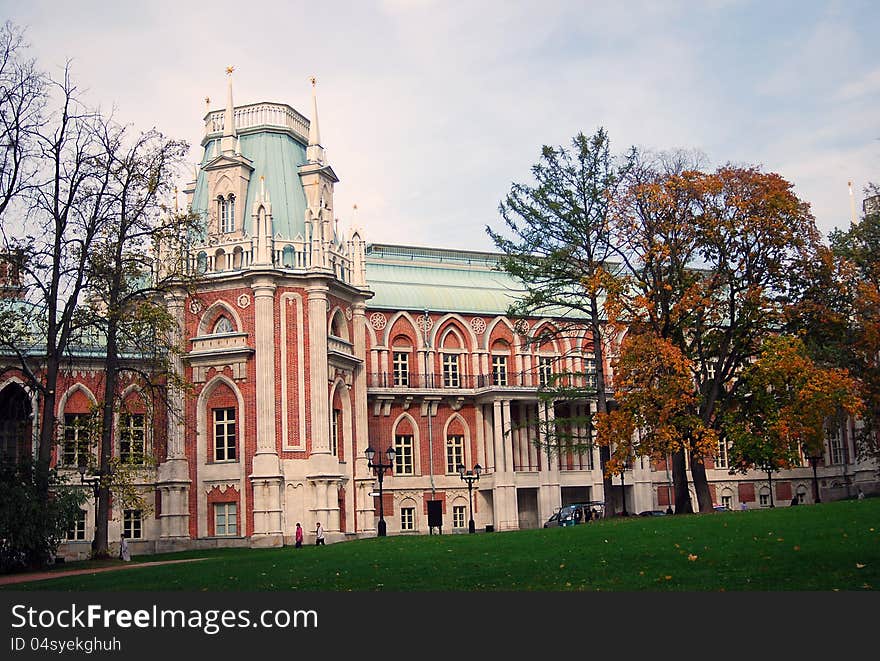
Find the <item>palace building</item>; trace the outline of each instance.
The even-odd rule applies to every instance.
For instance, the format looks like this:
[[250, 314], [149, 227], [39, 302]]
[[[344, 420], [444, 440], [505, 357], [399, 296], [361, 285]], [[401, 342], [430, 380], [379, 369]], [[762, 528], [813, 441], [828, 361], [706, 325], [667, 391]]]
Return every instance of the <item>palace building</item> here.
[[[596, 365], [589, 340], [556, 332], [558, 319], [534, 318], [515, 324], [505, 315], [521, 287], [508, 274], [494, 269], [498, 255], [474, 251], [367, 243], [360, 229], [341, 235], [334, 210], [334, 188], [339, 181], [323, 149], [313, 88], [311, 120], [286, 104], [265, 102], [235, 107], [229, 76], [226, 108], [207, 112], [197, 175], [185, 189], [190, 207], [207, 218], [207, 230], [188, 254], [190, 267], [201, 274], [197, 292], [167, 298], [178, 320], [184, 351], [175, 366], [194, 388], [159, 409], [133, 384], [125, 394], [128, 414], [118, 416], [114, 454], [123, 455], [143, 448], [157, 463], [143, 469], [140, 483], [150, 510], [113, 511], [109, 539], [127, 535], [133, 553], [228, 545], [273, 546], [291, 543], [297, 521], [311, 543], [317, 521], [322, 523], [329, 543], [377, 534], [380, 506], [390, 534], [429, 534], [429, 503], [438, 503], [443, 533], [466, 532], [472, 516], [478, 531], [538, 528], [563, 504], [607, 499], [609, 511], [665, 510], [670, 502], [670, 470], [639, 458], [604, 496], [598, 451], [548, 453], [535, 442], [554, 416], [595, 411], [594, 402], [547, 404], [538, 391], [557, 369], [590, 374], [611, 365]], [[774, 475], [771, 492], [764, 475], [730, 475], [723, 447], [707, 469], [715, 502], [733, 509], [786, 504], [793, 498], [813, 502], [810, 465]], [[72, 362], [59, 387], [57, 465], [75, 475], [79, 452], [96, 451], [83, 441], [81, 421], [102, 397], [102, 376], [94, 359], [84, 355]], [[851, 429], [831, 434], [826, 455], [818, 468], [823, 500], [854, 495], [857, 483], [873, 484], [875, 467], [856, 463]], [[0, 378], [0, 440], [6, 453], [35, 437], [37, 399], [15, 375]], [[70, 558], [87, 556], [94, 524], [94, 504], [90, 499], [59, 553]], [[380, 505], [377, 477], [364, 454], [369, 446], [383, 462], [388, 448], [394, 448], [393, 468], [384, 475]], [[457, 469], [478, 464], [483, 472], [470, 491]]]

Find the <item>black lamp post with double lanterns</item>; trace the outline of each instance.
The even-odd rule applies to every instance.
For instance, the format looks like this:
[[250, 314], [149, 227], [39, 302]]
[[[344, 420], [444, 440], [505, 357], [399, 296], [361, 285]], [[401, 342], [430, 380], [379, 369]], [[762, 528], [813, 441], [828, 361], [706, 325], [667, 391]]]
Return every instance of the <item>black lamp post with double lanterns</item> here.
[[472, 534], [475, 533], [475, 523], [473, 517], [472, 494], [473, 484], [478, 481], [483, 470], [478, 462], [472, 470], [466, 470], [464, 465], [459, 464], [457, 468], [461, 480], [467, 483], [469, 502], [469, 517], [468, 532]]
[[81, 484], [91, 486], [93, 490], [93, 496], [97, 507], [97, 502], [99, 497], [102, 480], [104, 475], [110, 476], [111, 471], [104, 472], [100, 471], [96, 474], [86, 477], [88, 459], [84, 454], [80, 454], [78, 458], [77, 468], [81, 479]]
[[383, 479], [385, 472], [393, 468], [396, 452], [393, 447], [389, 447], [385, 453], [389, 463], [373, 462], [376, 452], [372, 447], [368, 447], [365, 451], [365, 455], [368, 461], [368, 468], [375, 470], [378, 478], [379, 490], [379, 516], [380, 518], [377, 529], [377, 536], [386, 536], [386, 523], [384, 519], [383, 496]]

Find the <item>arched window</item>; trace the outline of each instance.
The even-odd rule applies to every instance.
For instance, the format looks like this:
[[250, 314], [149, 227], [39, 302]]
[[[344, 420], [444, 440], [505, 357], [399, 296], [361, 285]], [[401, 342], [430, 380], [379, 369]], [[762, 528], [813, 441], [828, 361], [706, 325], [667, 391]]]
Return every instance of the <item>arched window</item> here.
[[235, 198], [232, 193], [225, 199], [221, 196], [217, 199], [218, 207], [219, 228], [221, 233], [232, 233], [235, 229]]
[[221, 316], [216, 322], [213, 329], [212, 334], [223, 334], [234, 333], [235, 329], [232, 323], [227, 316]]
[[31, 428], [31, 404], [24, 389], [18, 384], [13, 383], [0, 390], [0, 459], [10, 459], [14, 460], [29, 453], [29, 439]]

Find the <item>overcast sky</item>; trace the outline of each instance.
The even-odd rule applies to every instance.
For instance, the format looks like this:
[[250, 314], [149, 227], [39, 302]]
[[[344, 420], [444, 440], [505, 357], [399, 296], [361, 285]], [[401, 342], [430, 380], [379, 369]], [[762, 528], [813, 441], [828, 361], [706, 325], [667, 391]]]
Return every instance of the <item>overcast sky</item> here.
[[790, 180], [801, 198], [811, 203], [820, 230], [847, 226], [852, 212], [848, 184], [852, 180], [859, 213], [864, 185], [880, 176], [880, 2], [865, 1], [676, 0], [597, 2], [545, 1], [368, 0], [353, 2], [97, 1], [0, 0], [0, 15], [26, 27], [32, 50], [43, 68], [57, 74], [66, 60], [73, 59], [73, 74], [91, 104], [115, 109], [117, 119], [190, 141], [192, 161], [198, 160], [206, 95], [215, 109], [224, 106], [226, 66], [233, 66], [236, 105], [264, 101], [288, 103], [307, 116], [311, 115], [309, 76], [317, 76], [321, 139], [337, 176], [336, 211], [344, 227], [361, 226], [368, 241], [491, 250], [484, 226], [500, 227], [497, 208], [512, 182], [527, 182], [542, 144], [567, 144], [573, 135], [606, 127], [616, 153], [632, 145], [657, 150], [680, 148], [702, 150], [710, 164], [757, 164]]

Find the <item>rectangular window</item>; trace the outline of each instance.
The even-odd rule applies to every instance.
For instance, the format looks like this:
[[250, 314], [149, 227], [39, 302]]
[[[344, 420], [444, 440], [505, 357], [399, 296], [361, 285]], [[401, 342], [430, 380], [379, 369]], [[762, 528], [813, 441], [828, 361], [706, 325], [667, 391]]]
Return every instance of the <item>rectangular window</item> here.
[[409, 385], [409, 352], [399, 352], [395, 351], [393, 354], [393, 385], [405, 387]]
[[496, 386], [507, 386], [507, 355], [492, 355], [492, 383]]
[[459, 354], [443, 354], [442, 362], [444, 387], [449, 388], [460, 388], [459, 360]]
[[128, 509], [123, 511], [123, 529], [122, 533], [125, 538], [132, 539], [138, 539], [142, 538], [142, 512], [139, 510], [132, 510]]
[[714, 468], [728, 468], [728, 454], [727, 441], [723, 439], [718, 441], [717, 453], [714, 459]]
[[552, 357], [548, 356], [538, 356], [538, 378], [540, 386], [546, 386], [550, 384], [553, 372], [552, 365]]
[[759, 496], [759, 505], [762, 507], [768, 507], [769, 505], [769, 494], [767, 493], [760, 493]]
[[214, 524], [215, 536], [237, 536], [237, 503], [216, 503], [214, 506]]
[[18, 455], [18, 451], [19, 447], [25, 448], [25, 426], [21, 421], [15, 420], [4, 420], [0, 422], [0, 459], [16, 459]]
[[401, 508], [401, 531], [411, 531], [415, 529], [414, 524], [414, 508], [411, 507], [407, 508]]
[[394, 446], [396, 453], [394, 464], [394, 474], [399, 475], [414, 475], [413, 452], [413, 435], [396, 435]]
[[90, 414], [64, 414], [64, 428], [62, 452], [62, 464], [66, 466], [77, 466], [81, 456], [87, 459], [90, 451]]
[[86, 529], [86, 510], [78, 510], [77, 517], [72, 528], [68, 532], [66, 538], [70, 541], [82, 541], [86, 539], [85, 533]]
[[465, 518], [466, 518], [465, 506], [461, 505], [455, 505], [452, 509], [452, 525], [454, 529], [464, 529], [466, 526]]
[[120, 452], [120, 460], [124, 462], [142, 464], [144, 460], [145, 444], [145, 414], [135, 414], [125, 413], [120, 415], [119, 424]]
[[213, 409], [214, 439], [214, 462], [228, 462], [235, 461], [236, 457], [236, 431], [235, 408]]
[[338, 456], [338, 448], [341, 414], [341, 410], [337, 409], [333, 409], [331, 419], [330, 442], [330, 448], [332, 456]]
[[586, 356], [584, 359], [584, 370], [585, 384], [587, 388], [595, 389], [597, 381], [597, 370], [596, 361], [593, 356]]
[[221, 197], [218, 201], [220, 221], [220, 229], [221, 233], [229, 233], [234, 231], [234, 197], [230, 195], [229, 199], [225, 200]]
[[464, 439], [463, 435], [450, 435], [447, 437], [446, 450], [446, 470], [447, 474], [455, 474], [458, 470], [458, 466], [464, 464]]
[[839, 427], [837, 427], [832, 430], [827, 430], [827, 436], [829, 441], [830, 455], [830, 464], [841, 464], [845, 463], [845, 455]]
[[721, 505], [725, 506], [729, 509], [733, 510], [733, 501], [732, 496], [728, 495], [721, 495]]

